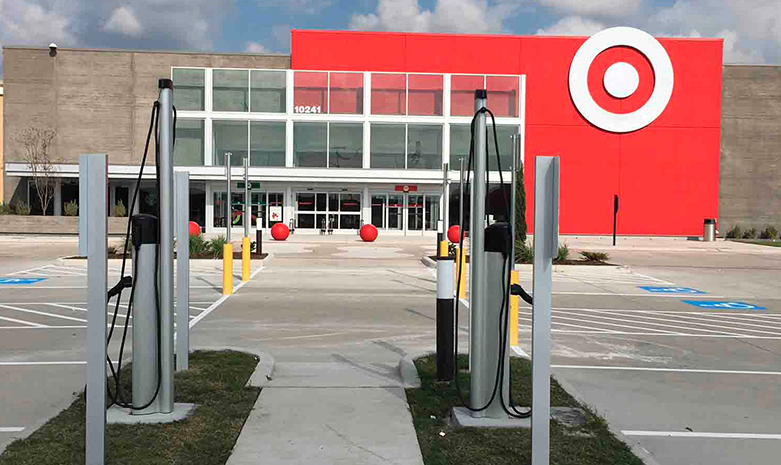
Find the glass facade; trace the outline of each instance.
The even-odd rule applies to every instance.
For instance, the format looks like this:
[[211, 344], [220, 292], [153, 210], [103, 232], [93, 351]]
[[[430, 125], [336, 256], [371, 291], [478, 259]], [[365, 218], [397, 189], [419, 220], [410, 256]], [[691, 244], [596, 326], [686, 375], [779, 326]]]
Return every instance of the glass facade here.
[[252, 70], [250, 74], [250, 111], [255, 113], [259, 112], [276, 113], [286, 113], [286, 71], [270, 71]]
[[407, 130], [407, 169], [442, 169], [442, 125], [429, 125], [409, 124]]
[[[450, 129], [450, 163], [452, 168], [457, 170], [460, 165], [459, 159], [463, 157], [466, 161], [468, 159], [471, 134], [471, 127], [467, 124], [451, 124]], [[498, 137], [500, 154], [501, 166], [503, 171], [510, 171], [512, 162], [512, 144], [511, 135], [518, 133], [518, 126], [501, 126], [497, 125], [496, 132]], [[498, 171], [499, 164], [496, 158], [496, 148], [492, 126], [490, 123], [487, 127], [489, 152], [489, 162], [488, 167], [490, 171]]]
[[173, 95], [173, 104], [177, 109], [177, 111], [205, 111], [205, 69], [194, 69], [174, 68], [172, 71], [172, 79], [175, 85]]
[[331, 168], [362, 168], [363, 164], [363, 124], [359, 123], [329, 123], [329, 161], [328, 166]]
[[204, 166], [204, 120], [191, 120], [178, 118], [176, 125], [174, 151], [173, 157], [175, 166]]
[[313, 123], [297, 122], [294, 126], [294, 166], [299, 167], [327, 167], [327, 123]]
[[330, 72], [329, 89], [329, 101], [330, 113], [337, 114], [363, 114], [363, 73], [338, 73]]
[[407, 82], [407, 76], [404, 74], [390, 74], [372, 73], [371, 90], [371, 113], [375, 115], [407, 115], [407, 96], [406, 92]]
[[371, 123], [370, 168], [397, 169], [403, 169], [406, 167], [405, 162], [405, 150], [406, 128], [406, 124], [395, 124]]
[[248, 141], [248, 121], [240, 121], [224, 120], [222, 121], [213, 121], [213, 126], [212, 137], [214, 149], [212, 155], [212, 159], [213, 165], [221, 166], [225, 166], [225, 161], [227, 154], [230, 154], [230, 166], [243, 166], [243, 158], [247, 155]]
[[236, 112], [247, 112], [249, 108], [248, 90], [249, 86], [249, 74], [248, 70], [223, 70], [215, 69], [213, 72], [213, 111]]
[[250, 121], [250, 166], [285, 167], [286, 132], [286, 126], [285, 122]]
[[359, 229], [361, 225], [361, 194], [357, 193], [299, 192], [296, 196], [296, 227], [302, 229], [319, 229], [323, 231], [338, 229]]
[[408, 115], [443, 116], [443, 75], [420, 75], [410, 74], [408, 78]]

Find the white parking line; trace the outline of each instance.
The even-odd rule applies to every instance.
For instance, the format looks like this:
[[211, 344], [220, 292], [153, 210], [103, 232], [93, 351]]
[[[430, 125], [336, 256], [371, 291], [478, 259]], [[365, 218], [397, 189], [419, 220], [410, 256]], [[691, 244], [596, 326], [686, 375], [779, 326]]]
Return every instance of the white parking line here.
[[[572, 324], [564, 323], [556, 323], [557, 325], [564, 326], [580, 328], [591, 330], [604, 334], [617, 334], [620, 332], [613, 330], [596, 328], [592, 327]], [[531, 322], [532, 320], [531, 318], [527, 318], [519, 316], [518, 320], [522, 320]]]
[[205, 310], [199, 314], [189, 322], [189, 328], [191, 329], [200, 321], [213, 311], [223, 302], [233, 295], [246, 284], [252, 280], [257, 274], [265, 269], [262, 267], [253, 272], [250, 276], [250, 280], [246, 282], [241, 282], [234, 287], [232, 294], [223, 296], [211, 305]]
[[742, 433], [719, 433], [703, 432], [657, 431], [644, 431], [622, 430], [622, 433], [627, 436], [643, 436], [666, 437], [691, 438], [708, 438], [731, 439], [748, 439], [777, 440], [781, 439], [781, 434]]
[[[638, 293], [624, 293], [602, 292], [576, 292], [572, 291], [568, 292], [563, 291], [559, 292], [554, 291], [552, 294], [557, 295], [575, 295], [580, 296], [584, 295], [593, 296], [609, 296], [632, 297], [676, 298], [680, 298], [688, 296], [692, 296], [692, 294], [669, 294], [647, 293], [642, 294]], [[703, 299], [726, 298], [722, 295], [709, 295], [695, 295], [699, 299]]]
[[57, 318], [87, 323], [86, 319], [71, 317], [55, 314], [33, 310], [30, 310], [17, 307], [0, 304], [0, 307], [12, 310], [26, 313], [35, 314]]
[[8, 321], [14, 323], [18, 323], [31, 326], [34, 327], [42, 327], [46, 326], [41, 324], [15, 319], [13, 318], [0, 316], [0, 320]]
[[[612, 326], [649, 331], [653, 331], [663, 333], [676, 334], [680, 334], [680, 332], [663, 330], [652, 328], [635, 326], [624, 324], [608, 323], [600, 321], [593, 321], [581, 318], [565, 317], [557, 315], [563, 313], [574, 314], [571, 312], [562, 312], [553, 310], [552, 318], [557, 319], [563, 319]], [[589, 315], [589, 318], [602, 319], [614, 321], [624, 321], [618, 318], [605, 317], [596, 315]], [[668, 327], [666, 325], [656, 324], [656, 325]], [[654, 325], [654, 323], [646, 323], [649, 324]]]
[[[703, 313], [697, 313], [694, 315], [699, 315], [700, 317], [695, 316], [681, 315], [676, 315], [675, 318], [694, 320], [701, 321], [718, 322], [720, 319], [710, 317], [711, 314]], [[781, 330], [781, 321], [779, 326], [765, 325], [761, 325], [749, 323], [745, 323], [738, 318], [734, 318], [726, 322], [736, 325], [747, 326], [768, 329], [772, 329]], [[748, 330], [758, 332], [764, 332], [762, 331]], [[723, 319], [721, 322], [725, 322]], [[736, 329], [741, 329], [739, 328], [733, 328]]]
[[42, 362], [0, 362], [0, 366], [29, 366], [52, 365], [85, 365], [88, 363], [85, 361], [46, 361]]
[[25, 427], [0, 427], [0, 433], [10, 433], [21, 432], [25, 430]]
[[681, 373], [714, 374], [747, 375], [760, 375], [781, 376], [781, 372], [765, 371], [751, 371], [729, 370], [690, 369], [667, 368], [661, 367], [637, 367], [615, 366], [597, 366], [575, 365], [551, 365], [551, 368], [560, 369], [592, 370], [635, 371], [660, 372]]

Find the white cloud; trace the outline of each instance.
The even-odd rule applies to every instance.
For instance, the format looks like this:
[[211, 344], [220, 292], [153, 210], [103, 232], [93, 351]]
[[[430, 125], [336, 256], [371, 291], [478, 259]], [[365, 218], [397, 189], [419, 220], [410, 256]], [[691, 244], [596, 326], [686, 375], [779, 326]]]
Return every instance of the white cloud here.
[[245, 47], [246, 52], [251, 53], [269, 53], [265, 46], [257, 42], [251, 42], [253, 41], [246, 43], [246, 49]]
[[274, 6], [275, 7], [280, 7], [292, 13], [302, 13], [311, 15], [318, 14], [333, 4], [333, 0], [263, 0], [258, 3], [262, 7]]
[[103, 27], [103, 30], [114, 32], [133, 37], [136, 37], [140, 35], [142, 31], [142, 27], [138, 18], [130, 6], [121, 6], [114, 10], [110, 18]]
[[57, 8], [26, 0], [18, 0], [8, 1], [0, 0], [0, 45], [28, 44], [45, 45], [53, 41], [58, 42], [62, 45], [74, 45], [78, 42], [72, 30], [72, 20], [68, 16], [67, 8]]
[[519, 5], [517, 1], [501, 1], [492, 5], [486, 0], [436, 0], [433, 10], [423, 10], [417, 0], [379, 0], [377, 11], [366, 15], [356, 14], [351, 17], [349, 28], [357, 30], [390, 30], [410, 32], [448, 32], [471, 33], [499, 33], [505, 31], [504, 22], [518, 11]]
[[539, 4], [552, 8], [562, 13], [580, 15], [589, 15], [615, 17], [628, 15], [636, 13], [640, 8], [643, 0], [537, 0]]
[[569, 16], [546, 28], [537, 30], [537, 35], [568, 36], [590, 36], [606, 28], [605, 24], [578, 16]]

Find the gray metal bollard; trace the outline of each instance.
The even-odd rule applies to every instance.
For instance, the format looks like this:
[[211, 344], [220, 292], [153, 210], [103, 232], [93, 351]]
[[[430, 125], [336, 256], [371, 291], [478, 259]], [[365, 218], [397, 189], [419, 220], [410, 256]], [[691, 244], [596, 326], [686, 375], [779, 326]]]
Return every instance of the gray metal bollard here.
[[260, 255], [261, 253], [262, 255], [262, 231], [259, 227], [257, 230], [256, 228], [256, 253]]
[[703, 241], [710, 242], [715, 241], [716, 237], [715, 238], [716, 230], [716, 219], [705, 219], [703, 227]]
[[[158, 307], [159, 301], [156, 288], [157, 274], [157, 254], [158, 220], [154, 215], [140, 214], [132, 216], [133, 272], [134, 283], [132, 333], [133, 358], [132, 381], [132, 403], [135, 410], [148, 404], [155, 396], [158, 390], [159, 374], [158, 361], [160, 316]], [[133, 416], [160, 412], [160, 399], [158, 395], [149, 406], [143, 409], [132, 411]]]

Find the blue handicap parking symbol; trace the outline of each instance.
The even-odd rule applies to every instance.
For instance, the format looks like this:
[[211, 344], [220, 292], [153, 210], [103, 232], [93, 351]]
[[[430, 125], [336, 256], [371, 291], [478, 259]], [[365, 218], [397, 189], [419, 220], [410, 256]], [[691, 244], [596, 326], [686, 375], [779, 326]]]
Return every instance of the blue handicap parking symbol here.
[[10, 278], [6, 277], [4, 278], [0, 278], [0, 285], [23, 285], [34, 284], [42, 281], [47, 278]]
[[707, 301], [682, 300], [684, 303], [702, 308], [713, 309], [743, 310], [765, 310], [766, 308], [742, 302]]
[[684, 287], [669, 287], [647, 286], [639, 286], [640, 288], [652, 293], [667, 294], [704, 294], [706, 293], [695, 289]]

